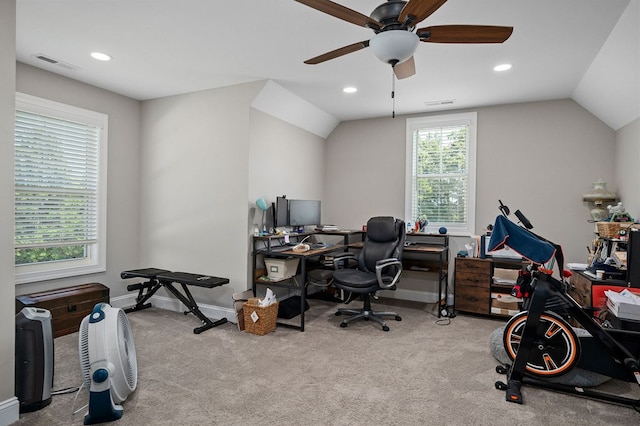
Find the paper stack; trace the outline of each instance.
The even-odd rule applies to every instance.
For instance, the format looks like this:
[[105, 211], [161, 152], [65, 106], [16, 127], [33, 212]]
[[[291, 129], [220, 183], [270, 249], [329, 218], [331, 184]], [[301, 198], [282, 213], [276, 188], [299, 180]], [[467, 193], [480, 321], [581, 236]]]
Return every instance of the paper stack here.
[[605, 293], [607, 300], [606, 304], [609, 311], [619, 318], [634, 320], [640, 321], [640, 297], [627, 289], [622, 290], [619, 294], [611, 290], [606, 290]]
[[316, 228], [317, 231], [322, 231], [326, 232], [333, 231], [339, 231], [339, 227], [335, 225], [330, 225], [326, 224], [328, 225], [321, 225], [317, 227]]

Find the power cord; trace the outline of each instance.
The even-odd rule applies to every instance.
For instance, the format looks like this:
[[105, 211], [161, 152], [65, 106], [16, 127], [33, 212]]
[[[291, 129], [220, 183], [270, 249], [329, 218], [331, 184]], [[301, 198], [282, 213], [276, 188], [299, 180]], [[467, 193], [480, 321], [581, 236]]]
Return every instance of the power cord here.
[[75, 386], [77, 387], [69, 387], [57, 390], [54, 390], [50, 393], [53, 395], [60, 395], [67, 394], [71, 393], [76, 392], [79, 390], [79, 387]]
[[75, 410], [75, 405], [76, 403], [81, 390], [85, 387], [85, 383], [84, 380], [81, 386], [77, 388], [77, 391], [72, 403], [71, 412], [72, 410], [72, 415], [74, 415], [78, 413], [88, 407], [89, 403]]

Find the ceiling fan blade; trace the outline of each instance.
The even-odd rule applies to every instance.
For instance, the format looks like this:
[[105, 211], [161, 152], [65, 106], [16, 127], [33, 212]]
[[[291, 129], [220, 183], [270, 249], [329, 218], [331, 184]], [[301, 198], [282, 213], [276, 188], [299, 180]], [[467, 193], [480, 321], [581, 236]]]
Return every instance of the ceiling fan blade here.
[[355, 24], [359, 26], [368, 27], [379, 29], [381, 25], [379, 22], [365, 15], [329, 0], [294, 0], [322, 12], [351, 23]]
[[403, 79], [412, 76], [416, 73], [415, 68], [415, 63], [414, 58], [413, 56], [401, 63], [396, 64], [393, 68], [395, 74], [397, 79]]
[[358, 42], [323, 54], [310, 59], [303, 62], [306, 64], [316, 64], [342, 56], [360, 50], [369, 46], [369, 39], [364, 41]]
[[[407, 24], [408, 27], [412, 27], [416, 24], [422, 21], [432, 14], [444, 4], [448, 0], [409, 0], [403, 8], [398, 18], [398, 22]], [[404, 21], [409, 19], [408, 23]]]
[[471, 25], [442, 25], [440, 26], [432, 26], [419, 29], [416, 32], [421, 41], [436, 43], [501, 43], [507, 40], [511, 35], [513, 31], [513, 27], [497, 26]]

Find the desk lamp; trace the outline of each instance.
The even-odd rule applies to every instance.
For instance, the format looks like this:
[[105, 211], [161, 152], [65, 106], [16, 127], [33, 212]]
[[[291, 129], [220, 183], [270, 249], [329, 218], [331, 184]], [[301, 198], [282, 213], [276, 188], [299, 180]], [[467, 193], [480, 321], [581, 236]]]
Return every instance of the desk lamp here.
[[265, 213], [268, 208], [269, 208], [267, 203], [265, 199], [261, 197], [256, 200], [256, 205], [262, 212], [262, 235], [266, 235], [267, 234], [266, 230], [265, 221]]
[[593, 221], [600, 221], [607, 220], [608, 216], [608, 213], [606, 209], [602, 207], [603, 204], [613, 202], [617, 200], [617, 194], [608, 191], [606, 187], [606, 182], [601, 179], [599, 179], [594, 182], [590, 192], [583, 194], [583, 201], [588, 202], [593, 204], [593, 208], [590, 211]]

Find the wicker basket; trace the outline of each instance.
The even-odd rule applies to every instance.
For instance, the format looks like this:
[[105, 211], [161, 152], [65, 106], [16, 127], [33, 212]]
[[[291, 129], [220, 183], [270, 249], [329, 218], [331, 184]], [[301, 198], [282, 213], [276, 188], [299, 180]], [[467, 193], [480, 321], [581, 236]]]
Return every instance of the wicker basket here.
[[[263, 335], [275, 330], [278, 311], [279, 301], [265, 307], [261, 307], [256, 304], [245, 302], [243, 305], [245, 331], [252, 334]], [[256, 321], [251, 317], [254, 312], [256, 313], [257, 317]]]
[[597, 222], [597, 228], [599, 236], [603, 238], [609, 238], [614, 239], [619, 237], [619, 232], [620, 230], [629, 228], [634, 222]]

